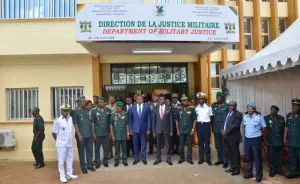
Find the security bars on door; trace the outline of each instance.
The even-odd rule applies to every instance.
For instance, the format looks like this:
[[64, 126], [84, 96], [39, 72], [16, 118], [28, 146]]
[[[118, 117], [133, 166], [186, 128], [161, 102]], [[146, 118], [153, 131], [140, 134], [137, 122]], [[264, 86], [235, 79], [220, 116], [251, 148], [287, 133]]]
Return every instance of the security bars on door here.
[[22, 89], [7, 89], [8, 101], [7, 99], [8, 105], [8, 120], [28, 120], [32, 118], [33, 118], [31, 112], [34, 107], [38, 107], [38, 102], [39, 98], [38, 93], [38, 89], [36, 88], [24, 88]]
[[79, 98], [79, 97], [84, 95], [84, 88], [82, 87], [67, 87], [63, 88], [52, 88], [52, 92], [53, 108], [52, 118], [57, 118], [61, 115], [60, 108], [62, 105], [66, 104], [70, 105], [71, 109], [75, 109], [76, 107], [75, 101]]

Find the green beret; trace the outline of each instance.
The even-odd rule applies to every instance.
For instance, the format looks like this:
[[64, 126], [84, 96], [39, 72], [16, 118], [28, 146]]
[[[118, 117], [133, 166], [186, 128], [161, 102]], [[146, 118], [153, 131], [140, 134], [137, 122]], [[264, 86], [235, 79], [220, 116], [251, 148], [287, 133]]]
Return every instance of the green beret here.
[[117, 106], [122, 107], [124, 106], [124, 103], [121, 101], [117, 101], [116, 104]]
[[218, 97], [224, 97], [224, 93], [222, 92], [217, 92], [216, 95]]
[[298, 99], [293, 99], [292, 102], [292, 104], [295, 104], [300, 105], [300, 100]]
[[98, 100], [103, 100], [104, 102], [104, 98], [102, 97], [98, 97]]
[[75, 101], [78, 102], [85, 100], [85, 96], [82, 96], [80, 97]]
[[275, 110], [279, 111], [279, 107], [275, 105], [273, 105], [272, 104], [271, 109], [277, 109]]

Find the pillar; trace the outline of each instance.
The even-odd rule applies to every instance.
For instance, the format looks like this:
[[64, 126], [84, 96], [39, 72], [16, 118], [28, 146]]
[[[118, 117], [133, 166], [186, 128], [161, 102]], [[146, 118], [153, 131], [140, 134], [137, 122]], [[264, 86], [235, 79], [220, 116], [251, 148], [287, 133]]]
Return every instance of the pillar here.
[[298, 0], [288, 0], [287, 3], [288, 7], [288, 11], [287, 26], [288, 28], [298, 17]]
[[92, 56], [92, 80], [93, 92], [93, 96], [102, 96], [103, 94], [102, 95], [103, 82], [102, 67], [100, 63], [100, 56]]
[[[223, 48], [222, 50], [221, 48], [221, 61], [220, 65], [221, 69], [225, 69], [228, 68], [228, 59], [227, 52], [227, 48]], [[221, 5], [225, 5], [225, 0], [218, 0], [218, 4]], [[210, 83], [210, 87], [211, 89], [211, 85]]]
[[239, 28], [240, 36], [239, 34], [240, 42], [238, 43], [239, 55], [239, 62], [241, 62], [245, 60], [245, 44], [244, 27], [244, 21], [243, 4], [244, 0], [236, 0], [236, 4], [238, 7], [239, 24]]
[[256, 52], [260, 51], [262, 48], [262, 44], [261, 27], [260, 9], [260, 1], [262, 0], [253, 0], [253, 18], [252, 22], [253, 26], [252, 28], [253, 34], [253, 45], [255, 51], [256, 49]]
[[278, 1], [276, 0], [271, 0], [270, 3], [270, 9], [271, 13], [270, 22], [270, 42], [276, 39], [279, 35], [279, 27], [278, 20], [279, 22], [278, 17]]

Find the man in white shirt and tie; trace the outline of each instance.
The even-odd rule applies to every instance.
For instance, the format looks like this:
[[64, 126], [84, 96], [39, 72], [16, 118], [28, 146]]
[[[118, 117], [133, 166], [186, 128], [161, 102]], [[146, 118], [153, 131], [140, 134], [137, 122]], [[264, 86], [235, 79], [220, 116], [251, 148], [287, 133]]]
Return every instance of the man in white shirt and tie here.
[[204, 159], [204, 152], [206, 157], [206, 161], [209, 166], [212, 166], [211, 158], [210, 141], [210, 125], [212, 118], [211, 120], [212, 115], [213, 117], [212, 108], [206, 104], [207, 98], [208, 98], [206, 94], [201, 92], [198, 92], [196, 96], [198, 99], [199, 104], [198, 105], [195, 110], [196, 111], [197, 119], [196, 129], [198, 138], [199, 156], [199, 160], [198, 164], [202, 164], [205, 162]]

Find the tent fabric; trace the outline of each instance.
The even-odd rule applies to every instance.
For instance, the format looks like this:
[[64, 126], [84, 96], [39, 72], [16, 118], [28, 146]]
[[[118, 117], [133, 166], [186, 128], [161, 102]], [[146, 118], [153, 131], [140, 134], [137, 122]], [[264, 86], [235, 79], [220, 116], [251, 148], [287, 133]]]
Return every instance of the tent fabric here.
[[253, 76], [258, 75], [269, 72], [272, 72], [285, 69], [296, 66], [296, 65], [300, 65], [299, 54], [300, 56], [300, 36], [299, 32], [300, 28], [300, 19], [297, 19], [287, 30], [276, 39], [272, 42], [266, 47], [256, 54], [248, 59], [230, 68], [222, 70], [221, 75], [229, 80], [231, 80]]

